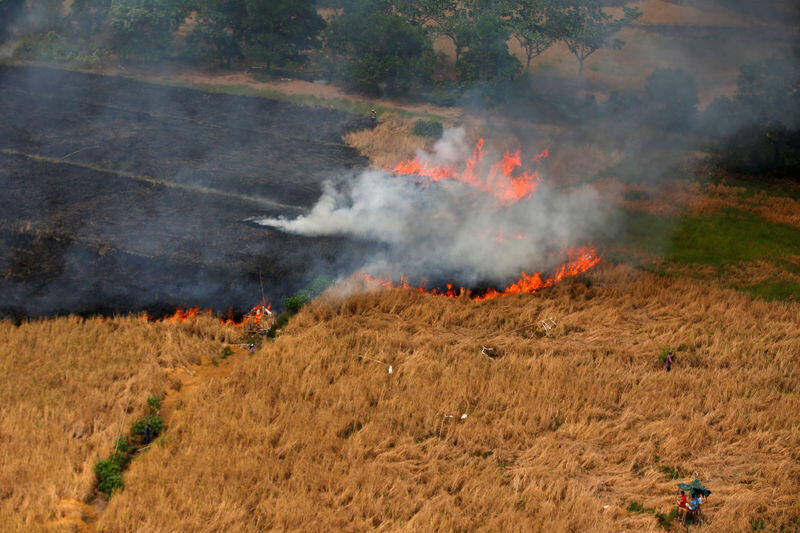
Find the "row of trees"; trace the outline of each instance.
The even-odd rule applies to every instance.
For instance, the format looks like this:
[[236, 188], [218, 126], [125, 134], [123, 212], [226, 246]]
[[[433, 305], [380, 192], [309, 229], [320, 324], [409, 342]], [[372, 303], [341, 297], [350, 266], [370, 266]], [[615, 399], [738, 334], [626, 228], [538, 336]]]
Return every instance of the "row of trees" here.
[[[512, 79], [523, 70], [522, 62], [509, 51], [508, 42], [516, 39], [524, 53], [524, 71], [530, 71], [532, 61], [556, 42], [563, 41], [576, 58], [580, 72], [587, 58], [602, 47], [620, 47], [623, 43], [614, 36], [639, 16], [639, 10], [623, 7], [619, 16], [611, 16], [601, 0], [168, 0], [73, 0], [69, 17], [58, 31], [108, 46], [124, 60], [135, 58], [154, 60], [166, 54], [180, 26], [188, 31], [183, 52], [190, 59], [227, 67], [237, 62], [260, 63], [268, 68], [300, 64], [315, 56], [331, 77], [337, 76], [368, 92], [402, 93], [414, 86], [428, 84], [438, 75], [439, 79], [455, 78], [463, 84]], [[25, 0], [0, 0], [0, 20], [12, 20]], [[455, 52], [454, 63], [434, 52], [433, 42], [440, 37], [451, 41]]]
[[711, 147], [722, 164], [732, 170], [745, 173], [769, 173], [787, 176], [800, 182], [800, 46], [787, 55], [775, 55], [765, 60], [742, 67], [734, 97], [718, 97], [704, 111], [704, 132], [711, 140]]

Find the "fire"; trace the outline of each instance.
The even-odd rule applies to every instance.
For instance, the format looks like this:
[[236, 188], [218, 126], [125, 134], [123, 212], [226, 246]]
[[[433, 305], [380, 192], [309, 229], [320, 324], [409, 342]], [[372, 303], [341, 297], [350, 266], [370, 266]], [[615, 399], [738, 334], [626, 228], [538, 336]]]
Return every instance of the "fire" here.
[[[507, 150], [500, 160], [490, 163], [486, 162], [483, 137], [477, 142], [470, 158], [461, 165], [440, 166], [427, 164], [418, 157], [401, 163], [390, 170], [396, 175], [415, 175], [425, 185], [435, 182], [453, 180], [464, 184], [496, 198], [494, 209], [501, 209], [533, 196], [541, 180], [537, 169], [524, 171], [520, 150]], [[530, 293], [553, 285], [566, 278], [576, 276], [595, 266], [600, 260], [595, 249], [589, 245], [565, 252], [569, 260], [555, 269], [549, 277], [543, 277], [542, 271], [531, 274], [523, 271], [519, 280], [501, 290], [491, 289], [475, 295], [466, 287], [455, 288], [451, 283], [443, 289], [428, 290], [423, 286], [413, 286], [401, 272], [399, 284], [394, 284], [390, 278], [376, 278], [364, 273], [365, 280], [390, 288], [399, 288], [439, 296], [455, 298], [465, 295], [473, 300], [481, 301], [513, 294]], [[528, 239], [528, 235], [518, 234], [509, 235], [499, 231], [488, 231], [475, 236], [480, 240], [490, 240], [505, 245]], [[537, 164], [549, 156], [549, 147], [529, 159], [530, 164]]]
[[[273, 322], [273, 314], [271, 310], [271, 303], [266, 305], [261, 304], [254, 307], [237, 322], [233, 316], [233, 310], [229, 309], [226, 317], [219, 317], [220, 324], [238, 327], [259, 328], [264, 328], [269, 329]], [[214, 312], [210, 309], [202, 310], [198, 307], [185, 308], [178, 308], [173, 315], [157, 319], [147, 315], [141, 317], [140, 320], [148, 322], [180, 323], [201, 316], [212, 316]]]
[[[484, 139], [480, 138], [477, 142], [471, 158], [466, 161], [463, 169], [459, 169], [459, 165], [443, 166], [429, 165], [420, 160], [418, 156], [411, 160], [398, 164], [391, 170], [396, 175], [415, 175], [421, 177], [421, 182], [426, 184], [446, 180], [454, 180], [494, 196], [499, 204], [507, 206], [528, 198], [534, 193], [541, 180], [537, 169], [531, 172], [521, 170], [522, 160], [519, 150], [505, 152], [500, 160], [493, 163], [486, 168], [484, 147]], [[531, 163], [537, 163], [548, 156], [549, 148], [531, 158]]]
[[563, 279], [576, 276], [595, 266], [601, 260], [595, 249], [589, 245], [569, 252], [570, 260], [557, 268], [550, 277], [542, 279], [542, 273], [527, 274], [523, 271], [519, 280], [502, 290], [491, 289], [479, 294], [472, 294], [470, 290], [464, 287], [454, 288], [454, 284], [447, 284], [445, 289], [441, 290], [437, 289], [428, 290], [422, 286], [415, 287], [410, 284], [408, 278], [401, 274], [399, 284], [394, 284], [391, 279], [374, 277], [365, 273], [361, 275], [369, 283], [377, 284], [387, 288], [413, 290], [419, 293], [454, 298], [465, 296], [476, 301], [482, 301], [515, 294], [526, 293], [533, 293], [541, 289], [553, 286]]

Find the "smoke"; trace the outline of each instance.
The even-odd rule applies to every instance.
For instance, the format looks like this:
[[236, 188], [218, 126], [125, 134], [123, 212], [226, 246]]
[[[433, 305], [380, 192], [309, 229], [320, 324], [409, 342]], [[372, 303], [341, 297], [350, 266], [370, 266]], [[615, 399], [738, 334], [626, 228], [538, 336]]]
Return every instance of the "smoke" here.
[[[405, 274], [414, 279], [442, 280], [451, 279], [463, 284], [502, 283], [518, 278], [521, 271], [546, 270], [562, 259], [564, 250], [586, 243], [612, 226], [610, 213], [603, 205], [594, 189], [587, 187], [567, 192], [555, 190], [545, 183], [540, 183], [533, 194], [507, 206], [482, 190], [456, 180], [444, 180], [427, 184], [412, 176], [398, 176], [384, 170], [369, 170], [359, 173], [330, 180], [324, 184], [323, 194], [308, 214], [294, 218], [279, 217], [258, 219], [259, 224], [302, 235], [343, 235], [382, 244], [362, 259], [363, 269], [374, 274]], [[465, 130], [459, 128], [446, 131], [431, 153], [418, 153], [418, 159], [430, 165], [450, 165], [466, 159], [472, 148], [465, 140]]]

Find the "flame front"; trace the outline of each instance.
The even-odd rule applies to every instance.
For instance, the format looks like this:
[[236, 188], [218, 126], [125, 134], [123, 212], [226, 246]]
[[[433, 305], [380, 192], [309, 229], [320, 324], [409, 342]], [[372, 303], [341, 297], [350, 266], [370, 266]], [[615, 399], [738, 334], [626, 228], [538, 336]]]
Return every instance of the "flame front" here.
[[[395, 175], [416, 175], [422, 184], [451, 180], [465, 184], [496, 198], [495, 208], [507, 207], [532, 196], [541, 180], [538, 170], [522, 171], [522, 159], [519, 150], [507, 150], [501, 159], [490, 164], [485, 162], [484, 141], [481, 137], [477, 142], [470, 158], [462, 165], [439, 166], [427, 164], [418, 157], [401, 163], [391, 169]], [[514, 294], [529, 293], [554, 285], [563, 279], [581, 274], [596, 265], [600, 260], [596, 251], [591, 245], [567, 251], [568, 261], [555, 269], [549, 277], [543, 278], [541, 272], [530, 274], [523, 271], [519, 280], [501, 290], [492, 289], [476, 294], [464, 287], [455, 288], [451, 283], [444, 289], [425, 289], [424, 284], [414, 287], [401, 272], [399, 284], [394, 284], [390, 277], [375, 277], [363, 273], [365, 280], [390, 288], [399, 288], [439, 296], [455, 298], [465, 295], [474, 300], [481, 301]], [[497, 243], [505, 245], [529, 238], [523, 234], [505, 235], [500, 231], [492, 233], [488, 232], [476, 236], [481, 240], [490, 239]], [[531, 164], [539, 163], [549, 155], [549, 147], [530, 159]]]
[[476, 301], [482, 301], [515, 294], [526, 293], [533, 293], [538, 290], [552, 286], [565, 278], [577, 276], [595, 266], [600, 260], [595, 249], [589, 245], [569, 252], [570, 260], [557, 268], [551, 276], [543, 279], [541, 273], [528, 274], [522, 271], [520, 279], [502, 290], [490, 289], [482, 293], [474, 294], [468, 288], [462, 287], [454, 288], [454, 284], [447, 284], [444, 290], [436, 289], [427, 290], [424, 286], [413, 286], [405, 276], [401, 275], [399, 284], [394, 284], [391, 279], [371, 276], [365, 273], [361, 275], [369, 283], [377, 284], [383, 287], [407, 290], [413, 290], [419, 293], [454, 298], [465, 296]]
[[[244, 327], [250, 325], [257, 325], [272, 321], [273, 315], [270, 304], [265, 305], [261, 304], [254, 307], [238, 321], [233, 317], [233, 310], [229, 309], [227, 316], [219, 318], [220, 324], [238, 327]], [[214, 312], [210, 309], [202, 310], [198, 307], [185, 308], [177, 308], [174, 314], [159, 319], [146, 315], [141, 317], [141, 321], [150, 322], [181, 323], [199, 316], [212, 316]]]
[[[501, 160], [494, 162], [485, 170], [484, 140], [480, 138], [477, 143], [471, 157], [466, 161], [463, 169], [459, 170], [459, 165], [446, 166], [428, 165], [417, 156], [413, 159], [396, 165], [391, 171], [396, 175], [418, 175], [424, 184], [446, 180], [454, 180], [494, 196], [499, 204], [507, 206], [528, 198], [534, 193], [541, 179], [537, 170], [530, 172], [521, 170], [522, 162], [519, 150], [505, 152]], [[530, 160], [535, 164], [548, 156], [548, 148]]]

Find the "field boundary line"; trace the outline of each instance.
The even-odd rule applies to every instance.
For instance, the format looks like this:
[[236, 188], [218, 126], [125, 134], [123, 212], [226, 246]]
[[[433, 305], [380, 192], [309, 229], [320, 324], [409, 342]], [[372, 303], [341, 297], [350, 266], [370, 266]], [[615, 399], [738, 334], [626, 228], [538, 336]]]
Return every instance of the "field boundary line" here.
[[23, 157], [36, 161], [45, 162], [58, 165], [66, 165], [113, 175], [146, 183], [203, 194], [221, 196], [249, 203], [257, 204], [262, 206], [266, 205], [303, 212], [308, 212], [307, 208], [300, 206], [282, 203], [260, 197], [243, 195], [224, 191], [217, 189], [201, 186], [181, 184], [156, 178], [149, 176], [72, 161], [66, 161], [61, 158], [46, 156], [39, 154], [33, 154], [17, 150], [2, 148], [0, 153], [7, 155]]

